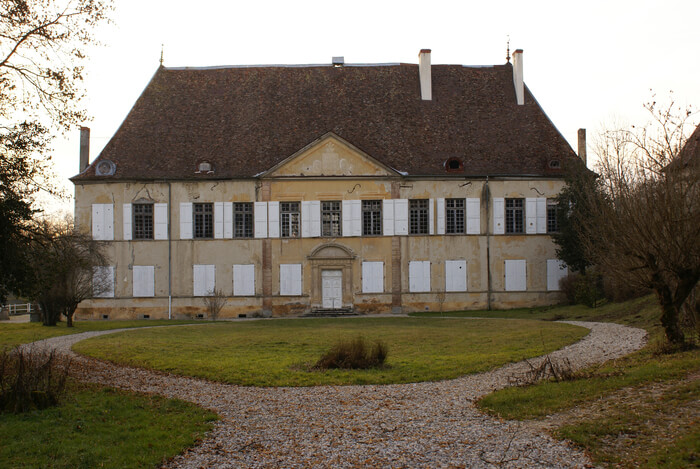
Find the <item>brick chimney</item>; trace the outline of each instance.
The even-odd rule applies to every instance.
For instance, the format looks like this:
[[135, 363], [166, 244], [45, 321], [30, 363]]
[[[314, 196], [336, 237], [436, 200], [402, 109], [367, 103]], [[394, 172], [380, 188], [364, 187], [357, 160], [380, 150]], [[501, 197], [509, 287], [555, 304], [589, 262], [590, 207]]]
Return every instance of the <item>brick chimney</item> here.
[[524, 105], [524, 92], [523, 69], [523, 49], [518, 49], [513, 52], [513, 80], [515, 88], [516, 97], [518, 105]]
[[87, 167], [89, 163], [89, 156], [90, 134], [90, 128], [86, 127], [80, 127], [80, 145], [79, 168], [79, 172], [82, 173]]
[[421, 95], [421, 100], [432, 100], [431, 66], [431, 49], [422, 49], [419, 54], [419, 71]]
[[580, 128], [582, 129], [578, 129], [578, 155], [586, 165], [587, 163], [586, 137], [586, 129]]

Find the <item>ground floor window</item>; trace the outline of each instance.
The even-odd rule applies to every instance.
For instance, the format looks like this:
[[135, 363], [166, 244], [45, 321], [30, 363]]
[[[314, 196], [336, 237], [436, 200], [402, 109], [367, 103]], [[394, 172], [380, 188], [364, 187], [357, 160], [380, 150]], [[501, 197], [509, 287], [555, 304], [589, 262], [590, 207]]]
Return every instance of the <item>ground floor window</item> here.
[[363, 293], [382, 293], [384, 289], [384, 262], [362, 262], [362, 289]]
[[134, 266], [132, 271], [133, 275], [132, 281], [133, 285], [133, 297], [154, 297], [154, 275], [155, 271], [154, 266]]
[[298, 296], [302, 294], [302, 264], [280, 264], [280, 295], [287, 296]]
[[430, 261], [409, 261], [409, 292], [428, 292], [431, 290], [430, 285]]
[[445, 260], [445, 292], [463, 292], [467, 290], [467, 283], [466, 260]]
[[522, 259], [517, 260], [505, 260], [505, 291], [526, 291], [527, 287], [526, 264], [526, 260]]

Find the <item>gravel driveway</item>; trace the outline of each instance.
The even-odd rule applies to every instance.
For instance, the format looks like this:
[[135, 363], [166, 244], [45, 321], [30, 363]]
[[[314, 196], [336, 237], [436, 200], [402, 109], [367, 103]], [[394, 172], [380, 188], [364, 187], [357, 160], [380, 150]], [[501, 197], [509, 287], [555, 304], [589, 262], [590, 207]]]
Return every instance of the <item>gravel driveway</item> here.
[[[159, 394], [192, 402], [217, 412], [221, 418], [207, 439], [167, 463], [165, 467], [179, 468], [308, 467], [590, 467], [590, 460], [579, 450], [516, 422], [496, 419], [479, 412], [473, 405], [478, 398], [494, 390], [508, 386], [512, 378], [526, 372], [530, 367], [524, 362], [507, 365], [496, 370], [448, 381], [393, 385], [347, 386], [326, 386], [299, 388], [256, 388], [222, 384], [114, 365], [76, 355], [69, 349], [73, 344], [86, 338], [119, 331], [118, 330], [84, 333], [47, 339], [38, 343], [73, 355], [75, 373], [79, 379], [134, 391]], [[552, 358], [568, 357], [574, 367], [579, 368], [626, 355], [642, 347], [647, 339], [643, 330], [614, 324], [566, 321], [590, 329], [591, 333], [579, 342], [552, 353]]]

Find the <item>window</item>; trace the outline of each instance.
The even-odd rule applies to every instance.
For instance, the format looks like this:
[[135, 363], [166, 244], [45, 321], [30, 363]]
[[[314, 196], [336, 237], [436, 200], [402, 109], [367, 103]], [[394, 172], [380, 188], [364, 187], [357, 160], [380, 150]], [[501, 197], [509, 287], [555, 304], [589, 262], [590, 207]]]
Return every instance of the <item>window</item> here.
[[301, 264], [280, 264], [280, 295], [293, 296], [298, 296], [302, 294], [302, 268]]
[[467, 290], [467, 283], [466, 260], [445, 260], [445, 292], [462, 292]]
[[93, 297], [100, 298], [111, 298], [115, 296], [114, 289], [114, 266], [95, 266], [93, 269], [92, 289]]
[[153, 220], [153, 204], [148, 203], [146, 204], [133, 204], [133, 239], [154, 239]]
[[247, 265], [233, 265], [233, 296], [251, 296], [255, 295], [255, 267], [252, 263]]
[[138, 266], [134, 265], [132, 272], [132, 277], [133, 297], [154, 297], [154, 266]]
[[517, 199], [505, 199], [505, 229], [506, 233], [524, 233], [524, 218], [523, 199], [519, 198]]
[[281, 237], [290, 238], [296, 238], [300, 236], [300, 202], [280, 202], [280, 209]]
[[429, 234], [429, 199], [414, 199], [409, 201], [409, 218], [410, 224], [409, 229], [410, 234]]
[[335, 237], [342, 236], [342, 224], [341, 201], [328, 201], [326, 202], [321, 202], [321, 220], [322, 224], [321, 231], [321, 236], [326, 237]]
[[568, 275], [568, 268], [564, 262], [560, 260], [556, 259], [547, 259], [547, 291], [556, 291], [560, 290], [560, 280]]
[[526, 291], [527, 287], [527, 274], [526, 260], [522, 259], [516, 260], [505, 260], [505, 291]]
[[451, 234], [464, 233], [465, 229], [465, 199], [446, 199], [446, 233]]
[[431, 266], [430, 261], [409, 261], [409, 292], [429, 292], [431, 288], [430, 285], [430, 268]]
[[204, 239], [213, 238], [213, 203], [193, 203], [194, 238]]
[[249, 238], [253, 237], [253, 203], [233, 203], [234, 218], [233, 222], [234, 224], [234, 238]]
[[92, 204], [92, 235], [94, 240], [114, 240], [113, 219], [113, 204]]
[[215, 290], [215, 265], [193, 265], [193, 296], [210, 296], [214, 294]]
[[551, 199], [547, 199], [547, 208], [546, 212], [547, 226], [547, 233], [554, 233], [559, 231], [558, 216], [558, 207], [556, 201]]
[[382, 200], [362, 200], [362, 234], [366, 236], [382, 235]]
[[383, 262], [362, 262], [362, 293], [382, 293], [383, 291], [384, 278], [383, 273]]

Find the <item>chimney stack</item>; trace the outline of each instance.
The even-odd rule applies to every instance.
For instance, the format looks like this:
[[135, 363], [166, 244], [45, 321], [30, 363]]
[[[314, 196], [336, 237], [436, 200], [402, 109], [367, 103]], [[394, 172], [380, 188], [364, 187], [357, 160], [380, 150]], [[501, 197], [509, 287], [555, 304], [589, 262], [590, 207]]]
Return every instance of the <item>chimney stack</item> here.
[[89, 155], [90, 133], [90, 128], [86, 127], [80, 127], [80, 155], [79, 166], [80, 164], [79, 172], [82, 173], [87, 167], [89, 163]]
[[587, 166], [586, 136], [586, 129], [580, 128], [582, 129], [578, 129], [578, 155]]
[[516, 97], [518, 105], [524, 105], [524, 92], [523, 69], [523, 49], [518, 49], [513, 52], [513, 80], [515, 88]]
[[432, 100], [431, 66], [431, 49], [422, 49], [419, 54], [419, 71], [421, 95], [421, 100]]

